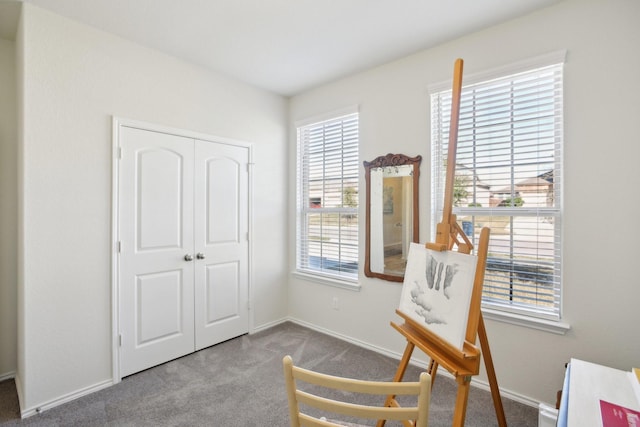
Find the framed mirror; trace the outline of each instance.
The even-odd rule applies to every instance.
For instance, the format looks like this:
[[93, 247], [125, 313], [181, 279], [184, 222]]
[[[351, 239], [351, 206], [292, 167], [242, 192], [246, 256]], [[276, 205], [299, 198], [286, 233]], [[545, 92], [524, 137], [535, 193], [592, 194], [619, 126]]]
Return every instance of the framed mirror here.
[[397, 282], [403, 281], [410, 242], [419, 242], [419, 213], [418, 196], [419, 168], [422, 156], [411, 157], [401, 154], [389, 154], [381, 156], [370, 162], [364, 161], [366, 185], [366, 222], [365, 263], [364, 272], [367, 277], [374, 277]]

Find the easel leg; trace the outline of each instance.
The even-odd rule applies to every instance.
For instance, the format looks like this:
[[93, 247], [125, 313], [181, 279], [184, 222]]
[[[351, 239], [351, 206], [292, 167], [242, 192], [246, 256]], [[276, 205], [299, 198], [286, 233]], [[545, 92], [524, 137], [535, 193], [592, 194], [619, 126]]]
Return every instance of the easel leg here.
[[431, 389], [433, 390], [434, 385], [435, 383], [435, 379], [437, 372], [438, 366], [439, 366], [437, 362], [433, 359], [431, 359], [428, 368], [427, 372], [431, 377]]
[[458, 386], [456, 401], [452, 426], [455, 427], [463, 427], [464, 425], [466, 414], [467, 403], [470, 387], [471, 377], [462, 376], [457, 378]]
[[[394, 382], [398, 382], [402, 381], [404, 375], [407, 368], [413, 351], [415, 347], [415, 344], [408, 342], [399, 365], [393, 380]], [[395, 406], [394, 403], [395, 399], [395, 395], [389, 395], [386, 400], [384, 406], [387, 407]], [[384, 427], [386, 420], [378, 420], [376, 427]]]
[[485, 362], [485, 366], [490, 387], [493, 401], [496, 413], [497, 420], [500, 427], [506, 427], [507, 425], [498, 385], [487, 336], [482, 314], [479, 315], [478, 334], [482, 352], [482, 356]]

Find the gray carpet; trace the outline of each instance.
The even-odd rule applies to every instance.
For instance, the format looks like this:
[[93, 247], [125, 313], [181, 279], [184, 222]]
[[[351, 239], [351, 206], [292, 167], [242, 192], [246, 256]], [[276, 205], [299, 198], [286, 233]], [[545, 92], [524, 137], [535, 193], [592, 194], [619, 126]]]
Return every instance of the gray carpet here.
[[[290, 353], [296, 365], [331, 374], [362, 379], [389, 380], [393, 377], [398, 361], [292, 323], [285, 323], [254, 335], [240, 337], [125, 378], [121, 383], [23, 420], [19, 420], [17, 399], [13, 381], [0, 382], [0, 425], [5, 426], [267, 426], [285, 427], [289, 425], [282, 367], [282, 357]], [[429, 426], [451, 426], [455, 396], [455, 381], [439, 375], [433, 390]], [[489, 427], [497, 424], [490, 393], [471, 387], [465, 426]], [[537, 427], [537, 409], [502, 398], [509, 426]], [[419, 374], [420, 368], [409, 366], [405, 380], [416, 380]]]

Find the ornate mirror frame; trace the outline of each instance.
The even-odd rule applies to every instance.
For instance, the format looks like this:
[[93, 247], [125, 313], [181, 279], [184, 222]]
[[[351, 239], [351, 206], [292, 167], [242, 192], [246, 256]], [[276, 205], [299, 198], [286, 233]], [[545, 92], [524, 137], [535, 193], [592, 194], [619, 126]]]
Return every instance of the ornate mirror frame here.
[[[370, 162], [364, 161], [366, 186], [366, 226], [365, 233], [366, 237], [365, 246], [365, 257], [364, 272], [366, 277], [373, 277], [396, 282], [402, 282], [404, 279], [404, 273], [400, 274], [390, 274], [385, 272], [375, 271], [371, 271], [371, 257], [372, 233], [371, 235], [372, 219], [371, 208], [372, 204], [371, 171], [379, 169], [391, 168], [391, 169], [402, 166], [408, 166], [412, 168], [410, 172], [412, 187], [411, 207], [412, 211], [411, 232], [411, 242], [419, 242], [419, 206], [418, 202], [420, 166], [422, 156], [411, 157], [401, 154], [392, 154], [390, 153], [385, 156], [380, 156]], [[378, 196], [382, 195], [384, 189], [373, 189]], [[381, 202], [377, 201], [376, 205], [381, 205]], [[379, 243], [384, 244], [383, 239]], [[382, 249], [384, 252], [384, 245]]]

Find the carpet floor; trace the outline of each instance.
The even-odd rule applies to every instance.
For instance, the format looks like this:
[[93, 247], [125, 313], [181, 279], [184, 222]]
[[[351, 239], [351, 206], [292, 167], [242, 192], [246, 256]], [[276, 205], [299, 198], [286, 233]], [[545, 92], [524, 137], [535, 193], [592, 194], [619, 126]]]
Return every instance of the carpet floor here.
[[[291, 355], [296, 365], [330, 374], [360, 379], [391, 380], [399, 361], [333, 337], [287, 322], [256, 334], [239, 337], [127, 377], [118, 384], [21, 420], [13, 380], [0, 382], [0, 426], [162, 426], [285, 427], [289, 425], [287, 404], [282, 369], [282, 357], [287, 354]], [[435, 383], [430, 407], [429, 426], [451, 426], [456, 391], [455, 382], [440, 374]], [[465, 425], [469, 427], [488, 427], [497, 425], [493, 404], [489, 392], [471, 386]], [[537, 427], [538, 409], [502, 398], [508, 425], [518, 427]], [[416, 381], [421, 368], [409, 366], [404, 380]]]

